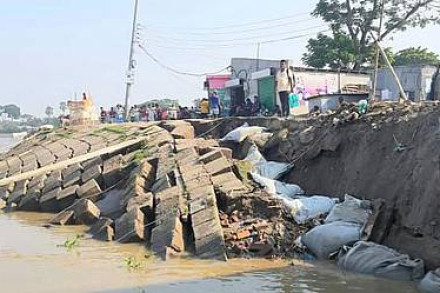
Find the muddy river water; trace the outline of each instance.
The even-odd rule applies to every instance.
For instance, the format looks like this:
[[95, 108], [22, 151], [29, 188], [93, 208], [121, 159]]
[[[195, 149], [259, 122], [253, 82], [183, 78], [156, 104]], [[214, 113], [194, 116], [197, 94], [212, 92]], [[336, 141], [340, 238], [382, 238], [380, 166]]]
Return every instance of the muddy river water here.
[[[417, 292], [413, 284], [388, 281], [371, 277], [344, 273], [339, 271], [336, 266], [330, 264], [257, 260], [232, 260], [227, 263], [186, 259], [165, 262], [149, 257], [148, 251], [140, 244], [123, 244], [98, 242], [89, 238], [85, 231], [85, 227], [45, 227], [46, 222], [53, 216], [47, 214], [0, 211], [0, 292], [9, 293], [84, 293], [95, 292], [99, 293], [184, 292], [299, 292], [303, 293], [326, 292], [332, 293], [341, 292], [385, 292], [390, 293]], [[84, 235], [73, 248], [69, 249], [62, 244], [68, 239], [72, 239], [77, 235]], [[126, 264], [130, 260], [132, 265]]]

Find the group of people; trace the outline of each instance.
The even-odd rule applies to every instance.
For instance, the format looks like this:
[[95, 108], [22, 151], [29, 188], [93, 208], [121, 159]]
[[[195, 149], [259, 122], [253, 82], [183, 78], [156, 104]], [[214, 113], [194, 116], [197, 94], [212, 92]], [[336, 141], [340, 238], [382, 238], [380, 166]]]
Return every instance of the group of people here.
[[261, 113], [262, 107], [261, 109], [261, 104], [258, 96], [253, 96], [253, 101], [249, 98], [247, 98], [243, 104], [237, 104], [232, 106], [231, 109], [230, 116], [257, 116], [265, 113]]
[[[135, 105], [130, 108], [128, 112], [127, 120], [130, 122], [141, 122], [156, 121], [172, 119], [187, 119], [196, 118], [193, 107], [191, 110], [187, 107], [173, 107], [169, 108], [161, 107], [158, 103], [150, 106], [144, 105]], [[120, 123], [125, 122], [125, 107], [119, 104], [107, 110], [103, 107], [100, 108], [100, 119], [101, 123]]]
[[[131, 107], [128, 112], [127, 120], [132, 122], [165, 120], [172, 119], [217, 118], [223, 115], [222, 110], [223, 106], [218, 93], [215, 89], [209, 94], [208, 98], [203, 98], [200, 102], [198, 109], [185, 107], [180, 107], [173, 109], [160, 107], [157, 103], [151, 106], [143, 105], [136, 105]], [[280, 69], [276, 76], [276, 88], [280, 98], [281, 106], [275, 106], [275, 115], [288, 117], [290, 113], [289, 97], [294, 92], [295, 82], [293, 71], [288, 65], [286, 60], [280, 61]], [[268, 115], [263, 110], [258, 96], [254, 96], [252, 101], [249, 97], [242, 103], [236, 103], [231, 106], [229, 116], [249, 116]], [[107, 110], [102, 107], [100, 109], [100, 121], [103, 123], [120, 123], [125, 121], [125, 107], [119, 104]]]
[[200, 117], [200, 118], [204, 119], [209, 117], [210, 114], [214, 118], [219, 118], [221, 114], [221, 110], [222, 106], [220, 100], [219, 93], [215, 90], [209, 95], [209, 99], [207, 98], [202, 98], [199, 105]]
[[[144, 105], [135, 105], [130, 108], [128, 114], [127, 120], [131, 122], [148, 121], [162, 120], [166, 120], [168, 115], [168, 111], [167, 111], [156, 104], [151, 107]], [[107, 110], [102, 107], [100, 109], [100, 119], [101, 123], [120, 123], [125, 122], [125, 107], [119, 104]]]

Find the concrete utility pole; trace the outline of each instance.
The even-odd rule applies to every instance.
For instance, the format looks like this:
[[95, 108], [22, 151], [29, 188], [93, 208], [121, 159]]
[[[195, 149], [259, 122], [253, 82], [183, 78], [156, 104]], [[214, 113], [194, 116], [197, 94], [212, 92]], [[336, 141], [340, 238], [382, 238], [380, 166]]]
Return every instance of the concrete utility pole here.
[[257, 63], [256, 70], [259, 71], [260, 67], [260, 52], [261, 44], [259, 41], [257, 48]]
[[129, 109], [128, 110], [129, 104], [129, 100], [131, 88], [134, 82], [134, 58], [133, 60], [134, 52], [135, 37], [136, 31], [137, 19], [139, 0], [135, 0], [134, 13], [132, 31], [131, 42], [130, 46], [129, 59], [127, 73], [126, 87], [125, 104], [125, 111], [124, 115], [125, 121], [128, 121]]
[[398, 86], [400, 92], [400, 96], [399, 101], [402, 99], [406, 101], [408, 100], [407, 96], [401, 83], [397, 74], [394, 69], [394, 68], [388, 58], [385, 51], [381, 45], [380, 44], [378, 40], [374, 38], [374, 35], [373, 37], [378, 47], [383, 58], [390, 70]]

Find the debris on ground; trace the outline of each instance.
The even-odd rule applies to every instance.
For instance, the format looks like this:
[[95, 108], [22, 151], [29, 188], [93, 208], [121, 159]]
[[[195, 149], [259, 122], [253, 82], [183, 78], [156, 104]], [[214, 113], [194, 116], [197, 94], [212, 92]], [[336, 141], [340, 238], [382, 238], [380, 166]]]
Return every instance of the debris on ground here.
[[[380, 209], [375, 207], [375, 201], [366, 201], [348, 196], [341, 203], [331, 197], [307, 193], [310, 180], [323, 181], [344, 173], [352, 181], [331, 183], [340, 187], [331, 190], [337, 197], [353, 182], [360, 182], [365, 173], [359, 174], [357, 161], [360, 153], [368, 151], [366, 146], [347, 158], [350, 164], [337, 168], [326, 164], [325, 170], [317, 171], [316, 165], [324, 161], [345, 160], [338, 152], [360, 143], [364, 138], [352, 133], [342, 138], [349, 125], [357, 125], [359, 129], [376, 133], [386, 129], [388, 146], [376, 151], [374, 159], [380, 160], [386, 157], [404, 163], [402, 157], [411, 151], [418, 129], [411, 129], [409, 136], [394, 135], [391, 125], [399, 124], [406, 129], [407, 122], [440, 110], [440, 103], [432, 102], [421, 105], [405, 103], [401, 104], [384, 102], [369, 105], [365, 114], [355, 107], [323, 113], [309, 119], [288, 120], [275, 118], [242, 118], [210, 122], [163, 121], [145, 124], [124, 124], [115, 128], [97, 126], [91, 129], [71, 128], [68, 137], [61, 135], [62, 130], [38, 134], [0, 156], [0, 197], [10, 209], [50, 212], [55, 214], [51, 223], [55, 225], [84, 224], [90, 226], [89, 233], [95, 238], [103, 241], [136, 242], [146, 246], [162, 259], [191, 255], [201, 258], [224, 260], [233, 257], [301, 257], [310, 253], [319, 258], [326, 259], [337, 254], [342, 247], [368, 241], [372, 235], [377, 239], [387, 237], [390, 224], [394, 212], [385, 204]], [[417, 236], [422, 240], [423, 231], [418, 227], [398, 227]], [[404, 213], [413, 202], [408, 198], [409, 204], [391, 207], [401, 209], [398, 219], [405, 218]], [[410, 175], [402, 173], [402, 178], [413, 179], [423, 171], [418, 167]], [[69, 160], [73, 163], [53, 171], [53, 166]], [[431, 119], [429, 127], [438, 129], [438, 119]], [[136, 143], [118, 148], [123, 143], [135, 139]], [[375, 138], [370, 136], [364, 139], [372, 144]], [[17, 179], [2, 185], [2, 179]], [[364, 196], [363, 189], [353, 193]], [[16, 176], [24, 174], [33, 174], [25, 178]], [[435, 221], [430, 230], [435, 234]]]

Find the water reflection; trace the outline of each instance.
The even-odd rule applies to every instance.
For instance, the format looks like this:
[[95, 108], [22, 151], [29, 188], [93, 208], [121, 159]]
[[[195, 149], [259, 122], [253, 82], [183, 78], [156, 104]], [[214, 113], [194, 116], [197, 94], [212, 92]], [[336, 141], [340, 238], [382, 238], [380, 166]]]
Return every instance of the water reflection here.
[[[147, 251], [143, 245], [135, 244], [123, 244], [99, 242], [86, 237], [80, 240], [80, 245], [71, 251], [61, 246], [67, 238], [84, 233], [86, 227], [57, 227], [48, 229], [42, 226], [53, 216], [45, 214], [16, 212], [6, 214], [0, 211], [0, 292], [41, 293], [62, 292], [85, 293], [94, 292], [98, 293], [165, 292], [228, 292], [299, 292], [303, 293], [322, 292], [385, 292], [389, 293], [416, 292], [412, 284], [400, 283], [363, 276], [340, 273], [335, 266], [327, 264], [314, 264], [313, 266], [302, 263], [286, 267], [287, 263], [259, 260], [234, 260], [227, 263], [186, 259], [165, 262], [155, 259], [145, 259]], [[129, 256], [141, 261], [142, 267], [138, 270], [129, 270], [123, 261]]]
[[225, 292], [229, 293], [238, 292], [271, 292], [294, 293], [316, 293], [323, 292], [334, 293], [357, 292], [361, 293], [382, 292], [392, 293], [413, 292], [417, 292], [412, 284], [382, 280], [365, 276], [345, 275], [335, 271], [334, 267], [328, 267], [326, 265], [313, 268], [290, 268], [280, 269], [250, 273], [246, 273], [234, 276], [200, 280], [195, 280], [184, 282], [176, 282], [165, 284], [160, 284], [128, 289], [123, 289], [108, 291], [98, 291], [95, 293], [104, 293], [159, 292], [163, 293], [188, 292], [194, 293], [219, 292]]

